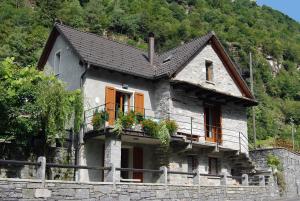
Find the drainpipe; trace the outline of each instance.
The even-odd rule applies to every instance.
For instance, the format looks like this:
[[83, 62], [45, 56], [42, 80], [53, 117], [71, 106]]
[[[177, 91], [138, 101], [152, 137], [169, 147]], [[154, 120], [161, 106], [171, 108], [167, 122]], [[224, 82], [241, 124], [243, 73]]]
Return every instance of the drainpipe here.
[[[83, 136], [85, 132], [85, 127], [83, 124], [80, 130], [79, 135], [77, 135], [77, 137], [75, 149], [75, 165], [79, 165], [80, 163], [80, 158], [79, 154], [81, 147], [81, 146], [83, 143]], [[90, 67], [90, 63], [85, 63], [85, 71], [81, 74], [80, 79], [80, 88], [84, 95], [83, 86], [84, 81], [84, 76], [85, 76]], [[74, 173], [78, 176], [76, 178], [75, 176], [75, 180], [79, 181], [79, 175], [78, 170], [77, 168], [77, 173]]]

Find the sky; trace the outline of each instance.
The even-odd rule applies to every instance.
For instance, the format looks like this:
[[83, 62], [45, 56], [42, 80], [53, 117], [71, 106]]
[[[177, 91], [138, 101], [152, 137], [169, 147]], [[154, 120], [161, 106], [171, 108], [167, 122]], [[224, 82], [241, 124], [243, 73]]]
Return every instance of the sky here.
[[273, 8], [274, 9], [278, 10], [292, 18], [299, 22], [300, 22], [300, 0], [257, 0], [258, 5], [266, 5]]

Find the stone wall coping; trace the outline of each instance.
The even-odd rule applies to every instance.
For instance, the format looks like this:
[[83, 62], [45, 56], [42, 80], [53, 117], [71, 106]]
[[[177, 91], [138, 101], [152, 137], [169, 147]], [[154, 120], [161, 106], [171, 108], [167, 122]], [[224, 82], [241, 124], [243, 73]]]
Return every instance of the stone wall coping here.
[[[92, 182], [72, 181], [52, 180], [47, 180], [46, 179], [45, 184], [50, 183], [70, 184], [76, 184], [99, 185], [113, 185], [113, 182]], [[8, 178], [0, 178], [0, 181], [19, 182], [27, 182], [38, 183], [42, 183], [42, 180], [34, 179], [28, 179]], [[164, 184], [156, 183], [134, 183], [122, 182], [118, 182], [114, 184], [119, 186], [123, 185], [148, 186], [165, 186]], [[228, 185], [227, 188], [264, 188], [266, 187], [258, 186], [242, 186]], [[166, 186], [189, 187], [198, 187], [198, 185], [176, 184], [169, 184]], [[222, 185], [218, 186], [212, 185], [200, 185], [200, 187], [209, 187], [220, 188], [224, 188], [224, 186]]]
[[286, 149], [288, 148], [282, 147], [270, 147], [266, 148], [258, 148], [254, 150], [250, 150], [249, 152], [261, 151], [270, 150], [281, 150], [279, 149], [284, 150], [286, 151], [294, 154], [298, 156], [300, 156], [300, 153], [293, 151]]

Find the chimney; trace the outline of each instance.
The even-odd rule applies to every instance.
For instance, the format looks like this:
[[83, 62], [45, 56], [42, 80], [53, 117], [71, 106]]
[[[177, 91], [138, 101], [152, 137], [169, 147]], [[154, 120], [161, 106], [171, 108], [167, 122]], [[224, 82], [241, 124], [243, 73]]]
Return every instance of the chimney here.
[[151, 65], [153, 65], [154, 55], [154, 33], [150, 32], [148, 36], [148, 58]]

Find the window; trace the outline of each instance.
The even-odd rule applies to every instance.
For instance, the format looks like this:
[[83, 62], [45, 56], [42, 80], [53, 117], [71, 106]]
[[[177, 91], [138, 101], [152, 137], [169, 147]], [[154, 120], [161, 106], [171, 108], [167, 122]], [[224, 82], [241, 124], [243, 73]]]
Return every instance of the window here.
[[209, 174], [214, 175], [218, 175], [218, 159], [216, 158], [209, 157], [208, 160]]
[[212, 82], [213, 80], [213, 62], [209, 61], [207, 61], [205, 62], [206, 70], [206, 80]]
[[[109, 115], [109, 125], [113, 125], [119, 111], [126, 113], [132, 110], [141, 114], [144, 115], [144, 94], [135, 92], [135, 93], [130, 92], [125, 90], [119, 90], [113, 87], [108, 86], [106, 87], [105, 98], [105, 108]], [[132, 96], [134, 96], [134, 101], [130, 101]], [[131, 104], [129, 103], [133, 103], [133, 105]]]
[[197, 160], [196, 155], [188, 155], [187, 158], [188, 172], [194, 172], [194, 170], [196, 170], [198, 165], [198, 161]]
[[116, 105], [116, 114], [117, 116], [118, 112], [127, 113], [130, 111], [130, 95], [129, 93], [125, 93], [120, 91], [116, 91], [116, 101], [115, 99]]
[[58, 52], [55, 54], [54, 65], [54, 71], [55, 75], [58, 75], [60, 72], [60, 68], [61, 56], [60, 52]]

